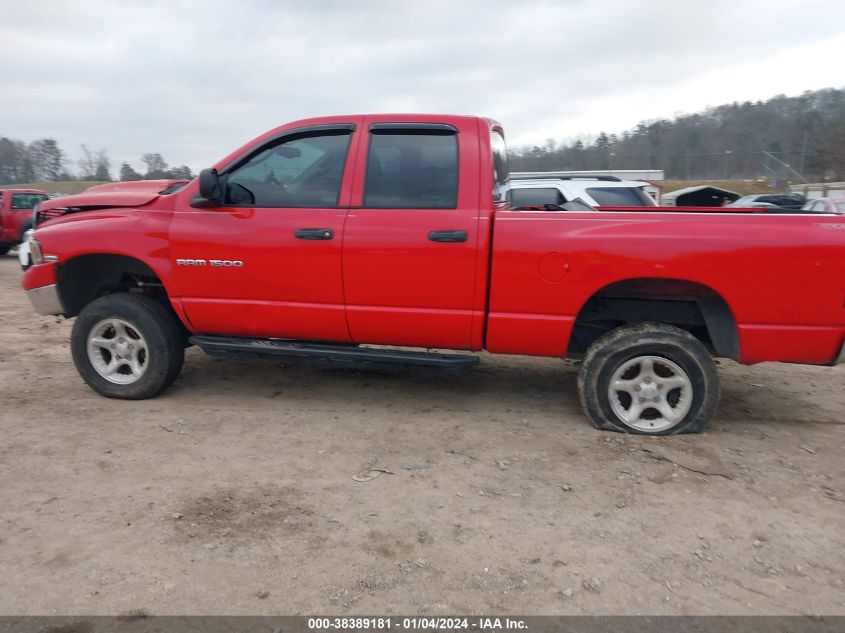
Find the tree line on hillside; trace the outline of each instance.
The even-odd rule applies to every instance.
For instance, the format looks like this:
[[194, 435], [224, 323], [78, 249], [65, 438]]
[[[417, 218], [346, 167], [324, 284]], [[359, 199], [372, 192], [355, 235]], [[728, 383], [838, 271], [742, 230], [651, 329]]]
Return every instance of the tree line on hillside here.
[[[765, 101], [734, 103], [708, 109], [703, 112], [644, 122], [620, 134], [601, 132], [596, 135], [563, 141], [548, 139], [543, 145], [527, 146], [511, 150], [511, 171], [643, 169], [663, 169], [668, 179], [690, 180], [694, 179], [767, 178], [773, 181], [800, 181], [845, 180], [845, 89], [830, 89], [806, 92], [798, 97], [777, 96]], [[0, 136], [0, 184], [77, 179], [84, 180], [111, 180], [111, 162], [105, 149], [90, 151], [84, 144], [75, 176], [69, 169], [70, 161], [55, 139], [43, 138], [28, 143]], [[185, 165], [171, 167], [158, 153], [147, 153], [140, 158], [146, 169], [143, 174], [125, 162], [120, 165], [118, 176], [121, 181], [166, 178], [192, 178], [191, 170]]]
[[[112, 181], [111, 161], [105, 149], [91, 150], [85, 145], [80, 146], [82, 157], [76, 161], [76, 170], [71, 170], [71, 162], [67, 155], [54, 138], [37, 139], [28, 143], [21, 140], [0, 136], [0, 184], [12, 184], [45, 181], [89, 180]], [[138, 172], [128, 162], [120, 164], [118, 178], [122, 181], [149, 179], [191, 179], [193, 175], [189, 167], [183, 165], [170, 167], [159, 152], [142, 154], [141, 161], [146, 167], [144, 173]]]
[[825, 89], [807, 92], [797, 97], [778, 96], [765, 101], [734, 103], [708, 109], [703, 112], [644, 122], [620, 134], [602, 132], [592, 137], [574, 138], [563, 142], [550, 139], [542, 146], [527, 146], [511, 151], [511, 171], [524, 171], [638, 169], [664, 169], [667, 179], [768, 178], [774, 180], [800, 180], [801, 176], [810, 181], [845, 180], [845, 89]]

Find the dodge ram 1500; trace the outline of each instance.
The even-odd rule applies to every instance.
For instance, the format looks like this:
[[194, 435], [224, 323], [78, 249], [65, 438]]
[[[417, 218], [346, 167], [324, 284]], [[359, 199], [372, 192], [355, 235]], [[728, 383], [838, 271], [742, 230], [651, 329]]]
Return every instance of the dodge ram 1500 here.
[[697, 210], [651, 207], [590, 210], [509, 208], [507, 156], [503, 128], [491, 119], [469, 116], [409, 115], [354, 115], [302, 120], [276, 128], [228, 155], [191, 182], [174, 187], [92, 192], [68, 200], [41, 203], [23, 284], [38, 313], [76, 317], [71, 338], [72, 360], [91, 389], [110, 398], [150, 398], [169, 386], [181, 371], [185, 347], [193, 343], [211, 354], [314, 357], [341, 362], [397, 363], [462, 369], [479, 361], [472, 351], [552, 357], [583, 356], [577, 388], [587, 416], [597, 428], [651, 435], [700, 431], [714, 415], [720, 394], [714, 355], [748, 364], [769, 361], [828, 365], [845, 361], [845, 224], [834, 214], [766, 214], [739, 209]]

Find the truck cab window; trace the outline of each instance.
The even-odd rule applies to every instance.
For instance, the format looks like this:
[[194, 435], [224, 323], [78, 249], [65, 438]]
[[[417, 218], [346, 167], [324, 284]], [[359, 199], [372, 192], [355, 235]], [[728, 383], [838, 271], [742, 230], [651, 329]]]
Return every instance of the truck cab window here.
[[47, 199], [47, 196], [40, 194], [13, 194], [11, 200], [11, 208], [15, 210], [32, 210], [40, 202]]
[[335, 133], [326, 133], [293, 138], [265, 146], [228, 174], [226, 192], [226, 204], [245, 205], [260, 207], [305, 207], [328, 208], [337, 207], [346, 156], [351, 136], [346, 130]]
[[364, 207], [380, 208], [454, 209], [457, 205], [458, 181], [458, 143], [455, 133], [408, 133], [390, 130], [371, 134], [368, 157], [364, 201]]

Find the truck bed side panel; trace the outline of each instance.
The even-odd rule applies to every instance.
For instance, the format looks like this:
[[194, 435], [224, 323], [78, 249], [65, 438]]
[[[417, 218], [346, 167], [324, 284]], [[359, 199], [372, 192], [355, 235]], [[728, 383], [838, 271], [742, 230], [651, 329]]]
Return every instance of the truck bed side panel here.
[[739, 329], [741, 362], [750, 363], [768, 360], [814, 363], [829, 363], [841, 345], [845, 331], [845, 224], [831, 216], [780, 216], [741, 214], [649, 213], [588, 213], [503, 211], [495, 216], [487, 347], [491, 352], [561, 356], [566, 354], [571, 329], [581, 308], [592, 295], [612, 283], [629, 279], [653, 278], [678, 279], [699, 283], [718, 293], [729, 305]]

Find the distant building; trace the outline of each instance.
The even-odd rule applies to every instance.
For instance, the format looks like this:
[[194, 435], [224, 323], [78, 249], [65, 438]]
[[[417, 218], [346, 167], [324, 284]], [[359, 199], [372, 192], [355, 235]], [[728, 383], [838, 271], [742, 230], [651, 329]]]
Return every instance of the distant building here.
[[829, 183], [818, 183], [796, 184], [790, 185], [788, 189], [789, 193], [799, 193], [804, 195], [807, 200], [809, 200], [826, 197], [835, 198], [845, 198], [845, 182], [833, 182]]

